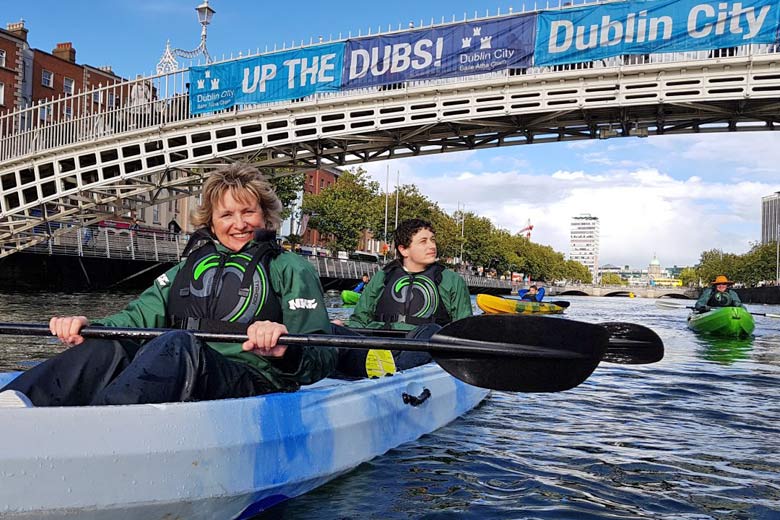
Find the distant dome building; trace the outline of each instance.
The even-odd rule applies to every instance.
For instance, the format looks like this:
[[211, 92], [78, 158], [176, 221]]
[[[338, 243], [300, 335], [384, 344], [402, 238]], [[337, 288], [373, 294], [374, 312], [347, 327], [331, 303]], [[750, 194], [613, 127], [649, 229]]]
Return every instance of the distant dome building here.
[[648, 269], [648, 276], [651, 280], [662, 277], [662, 269], [661, 264], [655, 253], [653, 258], [650, 262]]

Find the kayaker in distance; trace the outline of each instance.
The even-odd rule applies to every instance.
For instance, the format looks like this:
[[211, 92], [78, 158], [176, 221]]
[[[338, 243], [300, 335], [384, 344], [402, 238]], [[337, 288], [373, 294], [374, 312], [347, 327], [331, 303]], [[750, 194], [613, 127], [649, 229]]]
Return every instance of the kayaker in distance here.
[[538, 301], [537, 298], [537, 292], [538, 290], [536, 285], [531, 285], [526, 293], [522, 296], [521, 300], [528, 301]]
[[727, 277], [723, 275], [718, 275], [708, 288], [704, 290], [694, 306], [695, 311], [700, 312], [706, 312], [712, 307], [741, 307], [742, 303], [737, 293], [729, 287], [735, 283], [733, 281], [729, 281]]
[[[465, 281], [461, 277], [438, 262], [435, 232], [431, 223], [420, 219], [409, 219], [400, 223], [393, 235], [397, 257], [374, 275], [365, 287], [353, 313], [346, 323], [347, 327], [359, 328], [388, 329], [409, 331], [407, 337], [428, 338], [443, 325], [472, 315], [471, 299]], [[352, 376], [365, 375], [366, 353], [353, 350], [339, 353], [339, 371]], [[396, 369], [401, 370], [429, 362], [431, 358], [429, 354], [422, 352], [392, 351]]]
[[288, 333], [329, 333], [331, 329], [318, 276], [311, 265], [296, 254], [283, 251], [277, 244], [274, 235], [280, 224], [281, 203], [260, 171], [248, 165], [232, 164], [210, 174], [203, 187], [202, 203], [191, 219], [197, 229], [184, 251], [187, 258], [156, 279], [153, 285], [118, 313], [93, 323], [110, 327], [174, 328], [248, 334], [244, 344], [204, 343], [185, 330], [170, 332], [141, 345], [131, 341], [84, 339], [78, 332], [90, 323], [86, 316], [55, 317], [50, 320], [51, 333], [72, 347], [51, 359], [32, 368], [8, 384], [0, 395], [8, 406], [30, 401], [36, 406], [102, 405], [193, 401], [244, 397], [280, 391], [290, 391], [328, 376], [335, 367], [337, 351], [331, 348], [303, 347], [278, 345], [279, 336]]
[[354, 292], [361, 293], [370, 279], [368, 274], [364, 273], [361, 280], [355, 287], [353, 290]]

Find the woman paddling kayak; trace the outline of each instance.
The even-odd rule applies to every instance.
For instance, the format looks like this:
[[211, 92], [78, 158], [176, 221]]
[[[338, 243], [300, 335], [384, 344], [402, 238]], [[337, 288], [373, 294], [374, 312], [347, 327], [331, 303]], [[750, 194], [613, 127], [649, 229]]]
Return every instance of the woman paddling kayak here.
[[[131, 341], [85, 340], [78, 332], [91, 322], [84, 316], [51, 318], [50, 332], [72, 348], [20, 375], [0, 391], [0, 405], [66, 406], [156, 403], [245, 397], [279, 391], [291, 391], [329, 375], [336, 365], [336, 349], [277, 345], [279, 336], [289, 333], [329, 333], [331, 329], [319, 280], [312, 266], [300, 257], [277, 247], [274, 234], [280, 223], [281, 204], [267, 180], [252, 166], [235, 164], [213, 172], [203, 186], [202, 204], [193, 215], [193, 224], [199, 227], [184, 252], [187, 258], [161, 276], [143, 294], [118, 313], [93, 323], [112, 327], [175, 328], [187, 329], [167, 333], [143, 345]], [[242, 344], [203, 343], [185, 330], [246, 333], [248, 339]]]

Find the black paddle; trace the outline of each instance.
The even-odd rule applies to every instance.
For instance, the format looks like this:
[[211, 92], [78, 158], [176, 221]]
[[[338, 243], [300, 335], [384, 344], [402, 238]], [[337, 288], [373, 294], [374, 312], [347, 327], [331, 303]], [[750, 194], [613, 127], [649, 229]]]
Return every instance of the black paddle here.
[[[459, 320], [444, 327], [428, 340], [355, 336], [311, 335], [285, 335], [280, 339], [280, 344], [306, 346], [325, 346], [342, 348], [407, 350], [429, 352], [439, 365], [456, 378], [473, 385], [491, 389], [525, 392], [557, 392], [575, 387], [587, 379], [604, 356], [609, 340], [608, 330], [602, 326], [569, 320], [559, 320], [536, 316], [482, 315]], [[171, 329], [146, 329], [87, 327], [79, 332], [83, 337], [144, 340], [162, 335]], [[47, 325], [29, 324], [0, 324], [0, 333], [20, 335], [51, 335]], [[241, 343], [247, 336], [239, 334], [194, 332], [196, 336], [206, 341]]]
[[[661, 338], [650, 328], [640, 325], [624, 322], [610, 322], [598, 324], [606, 328], [609, 335], [609, 342], [602, 361], [619, 364], [650, 364], [662, 360], [664, 353], [664, 347]], [[384, 337], [401, 338], [407, 335], [408, 331], [387, 329], [375, 329], [349, 328], [351, 330], [360, 334]], [[522, 330], [517, 332], [523, 334]]]
[[[694, 306], [687, 305], [683, 303], [672, 302], [663, 300], [655, 300], [655, 306], [664, 309], [688, 309], [695, 310]], [[751, 315], [772, 318], [780, 318], [780, 314], [768, 313], [764, 313], [754, 312], [748, 311]]]

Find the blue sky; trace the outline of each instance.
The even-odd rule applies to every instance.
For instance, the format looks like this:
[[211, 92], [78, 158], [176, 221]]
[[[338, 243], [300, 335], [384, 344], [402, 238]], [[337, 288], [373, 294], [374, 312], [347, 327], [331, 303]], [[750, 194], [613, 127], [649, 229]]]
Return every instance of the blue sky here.
[[[601, 218], [601, 263], [645, 267], [656, 253], [663, 266], [695, 264], [702, 250], [717, 248], [741, 254], [760, 238], [760, 198], [780, 190], [780, 135], [775, 132], [736, 133], [612, 139], [521, 146], [390, 161], [391, 181], [399, 171], [402, 184], [417, 184], [422, 192], [451, 212], [465, 202], [467, 210], [491, 218], [497, 226], [517, 232], [530, 219], [535, 228], [531, 239], [567, 253], [570, 218], [585, 211]], [[126, 77], [152, 73], [169, 38], [173, 47], [192, 49], [198, 45], [200, 30], [194, 9], [201, 0], [30, 1], [0, 0], [3, 25], [25, 19], [30, 46], [51, 52], [57, 42], [72, 41], [79, 62], [97, 66], [112, 65], [115, 72]], [[413, 23], [469, 18], [521, 9], [521, 2], [443, 0], [378, 2], [339, 1], [255, 2], [239, 0], [209, 0], [216, 13], [208, 34], [208, 50], [217, 58], [304, 40], [344, 36]], [[384, 186], [388, 163], [372, 163], [364, 166]]]

